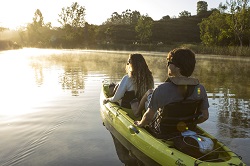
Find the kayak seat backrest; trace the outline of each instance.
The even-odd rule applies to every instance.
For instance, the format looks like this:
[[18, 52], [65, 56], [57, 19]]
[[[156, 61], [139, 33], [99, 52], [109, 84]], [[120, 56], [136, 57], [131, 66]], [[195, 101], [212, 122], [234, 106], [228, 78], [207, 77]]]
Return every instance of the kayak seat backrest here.
[[161, 109], [160, 108], [159, 113], [158, 115], [150, 126], [156, 134], [164, 135], [176, 132], [182, 132], [189, 129], [191, 130], [195, 130], [196, 126], [195, 122], [201, 114], [198, 110], [199, 110], [199, 106], [201, 101], [187, 100], [183, 100], [183, 101], [171, 103], [165, 106]]
[[171, 103], [165, 106], [163, 109], [161, 114], [162, 118], [161, 122], [163, 125], [170, 126], [174, 125], [181, 121], [185, 122], [186, 123], [193, 123], [193, 121], [200, 115], [200, 111], [199, 113], [198, 109], [200, 101], [196, 101], [186, 100], [184, 101]]

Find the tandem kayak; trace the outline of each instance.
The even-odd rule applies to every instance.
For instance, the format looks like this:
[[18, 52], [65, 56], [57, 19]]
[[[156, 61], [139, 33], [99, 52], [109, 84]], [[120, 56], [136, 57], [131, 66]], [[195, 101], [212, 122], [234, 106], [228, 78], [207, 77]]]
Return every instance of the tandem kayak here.
[[[101, 109], [100, 109], [102, 120], [104, 125], [110, 132], [114, 136], [120, 141], [123, 146], [127, 148], [130, 153], [140, 160], [146, 165], [157, 165], [170, 166], [174, 165], [185, 166], [230, 166], [234, 165], [243, 166], [247, 165], [243, 163], [240, 156], [231, 151], [227, 146], [217, 140], [215, 144], [214, 149], [211, 153], [216, 153], [217, 158], [207, 160], [194, 158], [177, 150], [174, 146], [173, 141], [161, 139], [156, 138], [151, 134], [144, 128], [140, 128], [134, 125], [134, 121], [137, 120], [134, 116], [131, 109], [127, 109], [122, 107], [115, 103], [109, 102], [103, 105], [103, 99], [108, 97], [108, 84], [104, 83], [102, 89], [100, 96], [100, 103]], [[208, 137], [216, 141], [216, 139], [208, 133], [198, 127], [204, 136]]]

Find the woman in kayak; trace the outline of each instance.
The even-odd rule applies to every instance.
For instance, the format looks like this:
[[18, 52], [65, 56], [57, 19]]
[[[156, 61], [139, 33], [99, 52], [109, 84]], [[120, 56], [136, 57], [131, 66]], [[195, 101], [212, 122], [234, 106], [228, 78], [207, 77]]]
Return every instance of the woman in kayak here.
[[121, 106], [127, 108], [131, 108], [130, 102], [134, 99], [138, 99], [140, 102], [140, 100], [145, 93], [146, 93], [148, 89], [152, 89], [154, 86], [154, 82], [152, 74], [148, 67], [148, 66], [144, 58], [141, 54], [130, 54], [128, 60], [126, 64], [126, 72], [127, 74], [121, 79], [120, 83], [116, 85], [114, 92], [114, 96], [104, 99], [103, 103], [105, 104], [108, 102], [117, 102], [121, 100]]
[[[167, 59], [168, 61], [167, 65], [168, 69], [168, 78], [166, 82], [160, 85], [153, 91], [152, 95], [148, 95], [149, 93], [143, 97], [142, 101], [146, 101], [147, 98], [149, 98], [149, 104], [147, 109], [145, 113], [140, 121], [136, 121], [134, 122], [136, 126], [141, 127], [145, 126], [150, 124], [155, 117], [159, 114], [159, 110], [163, 109], [163, 108], [171, 103], [181, 102], [186, 100], [191, 101], [200, 101], [198, 109], [199, 113], [200, 111], [200, 116], [196, 120], [195, 124], [201, 123], [207, 120], [209, 116], [208, 109], [209, 105], [206, 91], [204, 87], [200, 84], [198, 80], [194, 78], [190, 78], [194, 70], [196, 61], [195, 58], [195, 54], [189, 49], [182, 48], [178, 48], [169, 52]], [[137, 112], [141, 111], [145, 103], [141, 102], [139, 108]], [[188, 129], [187, 128], [183, 129], [179, 129], [178, 126], [175, 126], [175, 131]], [[162, 133], [164, 131], [159, 131], [159, 126], [157, 127], [158, 132]], [[173, 115], [176, 116], [182, 116], [180, 115]], [[185, 108], [181, 109], [185, 111]], [[166, 128], [166, 129], [168, 133], [168, 129]], [[184, 114], [184, 112], [180, 114]]]

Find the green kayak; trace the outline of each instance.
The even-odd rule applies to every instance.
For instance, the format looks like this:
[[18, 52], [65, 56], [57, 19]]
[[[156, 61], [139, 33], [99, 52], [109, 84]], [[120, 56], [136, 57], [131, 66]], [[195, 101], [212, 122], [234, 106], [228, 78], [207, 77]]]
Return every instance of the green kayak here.
[[[214, 150], [210, 153], [216, 153], [217, 158], [207, 160], [194, 158], [177, 150], [174, 146], [173, 141], [169, 141], [162, 139], [158, 139], [149, 133], [146, 129], [138, 127], [134, 125], [134, 121], [137, 120], [134, 116], [131, 109], [128, 109], [121, 107], [115, 103], [108, 102], [107, 104], [103, 104], [102, 100], [108, 96], [108, 84], [103, 84], [102, 90], [100, 96], [100, 102], [101, 108], [100, 110], [102, 119], [105, 126], [129, 151], [146, 165], [157, 165], [170, 166], [174, 165], [185, 166], [230, 166], [234, 165], [243, 166], [247, 165], [243, 163], [240, 156], [239, 156], [233, 152], [226, 146], [222, 143], [217, 140], [214, 146]], [[198, 127], [202, 134], [203, 135], [212, 139], [216, 140], [215, 138], [200, 128]]]

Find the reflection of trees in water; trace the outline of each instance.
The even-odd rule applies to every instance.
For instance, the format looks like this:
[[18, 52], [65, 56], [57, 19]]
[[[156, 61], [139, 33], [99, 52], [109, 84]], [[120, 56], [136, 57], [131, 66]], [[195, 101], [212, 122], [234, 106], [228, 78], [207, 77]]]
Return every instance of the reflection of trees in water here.
[[84, 74], [82, 70], [82, 68], [78, 67], [66, 67], [65, 70], [64, 74], [60, 76], [60, 80], [59, 82], [61, 83], [63, 91], [64, 90], [71, 90], [72, 95], [74, 96], [78, 96], [80, 92], [80, 90], [84, 90]]
[[103, 71], [101, 72], [107, 73], [111, 80], [117, 81], [117, 78], [121, 78], [125, 73], [125, 66], [128, 58], [128, 54], [119, 54], [110, 52], [105, 53], [105, 52], [100, 53], [96, 52], [72, 52], [73, 53], [55, 54], [37, 57], [34, 59], [40, 63], [45, 62], [47, 66], [52, 66], [54, 65], [59, 66], [63, 66], [64, 72], [60, 77], [59, 83], [61, 84], [63, 89], [71, 90], [73, 96], [79, 95], [80, 91], [84, 89], [84, 77], [91, 71], [97, 72]]
[[250, 111], [249, 107], [250, 99], [250, 89], [249, 84], [250, 78], [248, 77], [250, 74], [250, 64], [247, 62], [231, 60], [225, 60], [217, 59], [215, 60], [211, 59], [207, 60], [198, 61], [197, 68], [195, 72], [195, 76], [200, 79], [201, 83], [205, 86], [207, 91], [213, 95], [214, 99], [214, 103], [210, 103], [211, 106], [215, 107], [218, 112], [218, 120], [223, 127], [219, 127], [221, 135], [229, 135], [229, 137], [248, 137], [249, 133], [249, 115]]
[[219, 91], [214, 91], [214, 98], [212, 102], [213, 103], [210, 103], [211, 106], [216, 108], [215, 110], [219, 112], [217, 113], [219, 124], [218, 122], [218, 127], [220, 131], [219, 133], [223, 136], [230, 137], [239, 137], [244, 138], [248, 137], [249, 120], [248, 117], [250, 111], [249, 108], [249, 101], [243, 99], [235, 98], [234, 94], [231, 94], [230, 90], [222, 88], [220, 88]]
[[250, 72], [250, 63], [248, 62], [229, 60], [212, 59], [208, 60], [201, 60], [197, 62], [197, 67], [194, 74], [206, 88], [209, 92], [213, 92], [216, 88], [219, 88], [230, 89], [231, 94], [233, 94], [238, 98], [249, 99], [250, 91], [249, 82], [250, 84], [250, 76], [249, 78]]
[[35, 80], [37, 85], [40, 86], [43, 84], [44, 77], [43, 72], [43, 68], [41, 64], [37, 63], [32, 63], [31, 66], [33, 68], [35, 73], [34, 72], [35, 76]]
[[[65, 73], [69, 69], [68, 75], [72, 74], [72, 72], [70, 68], [81, 68], [83, 73], [86, 74], [90, 71], [102, 71], [103, 73], [107, 73], [107, 75], [111, 81], [115, 82], [119, 81], [122, 77], [122, 76], [126, 74], [125, 69], [128, 57], [130, 53], [103, 52], [91, 52], [85, 53], [87, 52], [83, 53], [72, 54], [74, 53], [69, 54], [53, 55], [48, 58], [50, 62], [55, 63], [58, 65], [68, 66], [64, 67]], [[164, 56], [157, 57], [151, 56], [145, 56], [145, 58], [154, 76], [159, 78], [163, 82], [166, 78], [167, 73], [166, 75], [167, 70], [166, 65], [166, 57]], [[75, 71], [74, 74], [77, 74], [76, 78], [68, 76], [67, 81], [74, 79], [76, 79], [71, 81], [78, 81], [76, 80], [79, 76], [79, 71]], [[67, 84], [71, 87], [72, 82]], [[66, 85], [62, 85], [62, 87], [64, 86]], [[76, 93], [75, 91], [74, 94]]]

